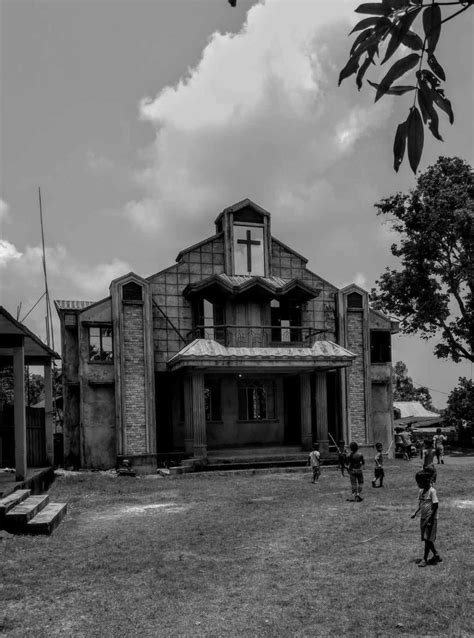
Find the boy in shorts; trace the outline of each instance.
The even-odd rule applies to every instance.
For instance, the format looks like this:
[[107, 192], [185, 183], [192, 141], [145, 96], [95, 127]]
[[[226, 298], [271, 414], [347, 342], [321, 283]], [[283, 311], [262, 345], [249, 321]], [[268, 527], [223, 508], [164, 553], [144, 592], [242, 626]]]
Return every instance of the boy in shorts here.
[[315, 483], [315, 481], [319, 480], [320, 472], [320, 459], [319, 444], [315, 443], [312, 450], [309, 455], [308, 459], [307, 464], [311, 466], [313, 478], [312, 479], [312, 483]]
[[[422, 470], [416, 474], [415, 479], [419, 488], [419, 501], [418, 508], [411, 517], [413, 520], [420, 511], [420, 522], [421, 540], [425, 543], [423, 559], [419, 561], [418, 566], [423, 567], [436, 564], [443, 561], [435, 548], [434, 541], [436, 540], [438, 512], [438, 499], [436, 491], [431, 482], [431, 474]], [[431, 550], [433, 555], [431, 559], [427, 559]]]
[[379, 487], [383, 487], [383, 480], [385, 476], [383, 466], [383, 448], [382, 443], [376, 443], [376, 453], [374, 459], [375, 464], [374, 471], [374, 478], [372, 481], [372, 487], [376, 488], [377, 479], [379, 482]]

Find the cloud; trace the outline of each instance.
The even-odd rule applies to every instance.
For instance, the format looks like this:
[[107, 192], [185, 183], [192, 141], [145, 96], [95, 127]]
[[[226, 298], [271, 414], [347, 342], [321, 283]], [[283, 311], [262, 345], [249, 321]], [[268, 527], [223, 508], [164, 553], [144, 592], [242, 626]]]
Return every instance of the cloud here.
[[146, 232], [165, 233], [167, 237], [195, 237], [198, 229], [227, 205], [249, 197], [272, 212], [273, 220], [298, 215], [300, 221], [328, 217], [336, 210], [342, 196], [337, 184], [343, 180], [343, 163], [360, 153], [360, 147], [383, 127], [391, 108], [389, 100], [373, 104], [371, 92], [354, 96], [354, 87], [337, 87], [338, 70], [344, 65], [348, 52], [346, 36], [353, 6], [349, 3], [298, 3], [297, 10], [293, 4], [269, 0], [250, 9], [245, 25], [238, 34], [213, 34], [203, 51], [200, 62], [173, 86], [164, 87], [156, 97], [142, 99], [139, 116], [154, 127], [155, 141], [146, 151], [143, 169], [135, 177], [142, 195], [125, 206], [123, 213], [134, 225]]
[[4, 221], [8, 217], [9, 213], [9, 206], [7, 202], [0, 198], [0, 223]]
[[[91, 265], [79, 261], [69, 254], [64, 245], [46, 247], [46, 259], [48, 278], [48, 285], [51, 301], [55, 299], [86, 300], [99, 300], [107, 296], [110, 283], [113, 279], [130, 271], [130, 265], [126, 262], [116, 258], [108, 262]], [[42, 261], [42, 246], [27, 246], [23, 252], [18, 251], [9, 241], [0, 241], [0, 259], [2, 286], [2, 303], [11, 313], [21, 302], [22, 308], [21, 317], [24, 317], [44, 293], [45, 289]], [[28, 318], [28, 327], [44, 339], [44, 318], [41, 314], [41, 303], [38, 307]]]
[[0, 239], [0, 267], [7, 266], [10, 262], [15, 261], [21, 258], [22, 254], [16, 248], [12, 243], [7, 240]]

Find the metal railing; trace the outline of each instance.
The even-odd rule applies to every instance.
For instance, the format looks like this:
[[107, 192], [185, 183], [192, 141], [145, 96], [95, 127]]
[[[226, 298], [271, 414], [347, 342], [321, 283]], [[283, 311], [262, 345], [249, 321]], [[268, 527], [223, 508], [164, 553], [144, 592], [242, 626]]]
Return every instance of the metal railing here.
[[259, 326], [237, 325], [221, 325], [211, 326], [199, 325], [187, 334], [188, 342], [198, 338], [214, 340], [225, 346], [234, 347], [311, 347], [315, 341], [325, 339], [326, 331], [308, 327], [296, 326]]

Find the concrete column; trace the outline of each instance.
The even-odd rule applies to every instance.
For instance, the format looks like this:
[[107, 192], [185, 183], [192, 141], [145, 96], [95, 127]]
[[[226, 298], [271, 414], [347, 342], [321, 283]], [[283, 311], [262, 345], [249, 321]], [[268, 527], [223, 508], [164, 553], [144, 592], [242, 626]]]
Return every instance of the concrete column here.
[[45, 438], [46, 458], [49, 465], [54, 466], [53, 426], [53, 394], [52, 371], [51, 360], [44, 364], [44, 380], [45, 402]]
[[327, 394], [327, 389], [326, 372], [316, 372], [315, 396], [316, 406], [316, 417], [317, 437], [320, 444], [320, 452], [329, 452], [328, 427], [328, 417]]
[[184, 376], [184, 415], [185, 431], [184, 438], [185, 452], [192, 455], [194, 447], [193, 406], [192, 377], [189, 375]]
[[22, 345], [13, 348], [14, 397], [14, 420], [15, 442], [15, 458], [16, 480], [20, 481], [26, 479], [27, 469], [27, 452], [26, 421], [25, 398], [25, 377], [24, 346], [22, 341]]
[[205, 409], [204, 394], [204, 375], [200, 372], [194, 372], [192, 376], [193, 413], [194, 435], [194, 457], [203, 458], [207, 458], [206, 431]]
[[301, 413], [301, 441], [303, 450], [310, 450], [312, 446], [312, 428], [311, 405], [311, 382], [310, 373], [302, 373], [300, 376], [300, 391]]

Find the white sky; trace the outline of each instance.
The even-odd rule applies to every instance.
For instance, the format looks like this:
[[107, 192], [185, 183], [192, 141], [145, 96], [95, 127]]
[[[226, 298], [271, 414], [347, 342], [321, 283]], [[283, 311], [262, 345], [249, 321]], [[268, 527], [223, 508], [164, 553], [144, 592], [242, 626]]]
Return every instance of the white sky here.
[[[386, 221], [377, 217], [373, 204], [385, 196], [412, 187], [415, 181], [406, 161], [396, 175], [392, 168], [392, 146], [396, 125], [406, 117], [411, 98], [384, 98], [374, 106], [372, 89], [367, 85], [359, 93], [351, 77], [337, 88], [338, 73], [346, 62], [352, 38], [345, 37], [357, 19], [353, 0], [240, 0], [235, 10], [224, 0], [62, 0], [0, 0], [1, 18], [0, 301], [14, 317], [21, 302], [23, 317], [43, 293], [38, 195], [41, 186], [46, 237], [49, 284], [52, 298], [95, 300], [106, 296], [111, 279], [132, 270], [145, 277], [171, 264], [180, 250], [214, 233], [214, 219], [223, 208], [248, 196], [272, 214], [272, 234], [308, 258], [310, 268], [339, 287], [354, 281], [369, 290], [386, 265], [393, 264], [389, 249], [394, 238]], [[447, 72], [446, 91], [454, 106], [455, 124], [452, 128], [442, 114], [439, 121], [444, 144], [427, 137], [421, 171], [442, 155], [458, 155], [473, 164], [472, 11], [446, 24], [437, 57]], [[394, 338], [394, 360], [404, 360], [413, 379], [432, 388], [435, 405], [441, 408], [459, 376], [472, 376], [471, 365], [453, 365], [431, 356], [433, 345], [413, 337]], [[44, 339], [44, 304], [40, 304], [25, 323]], [[381, 74], [375, 69], [367, 76], [376, 81]]]

